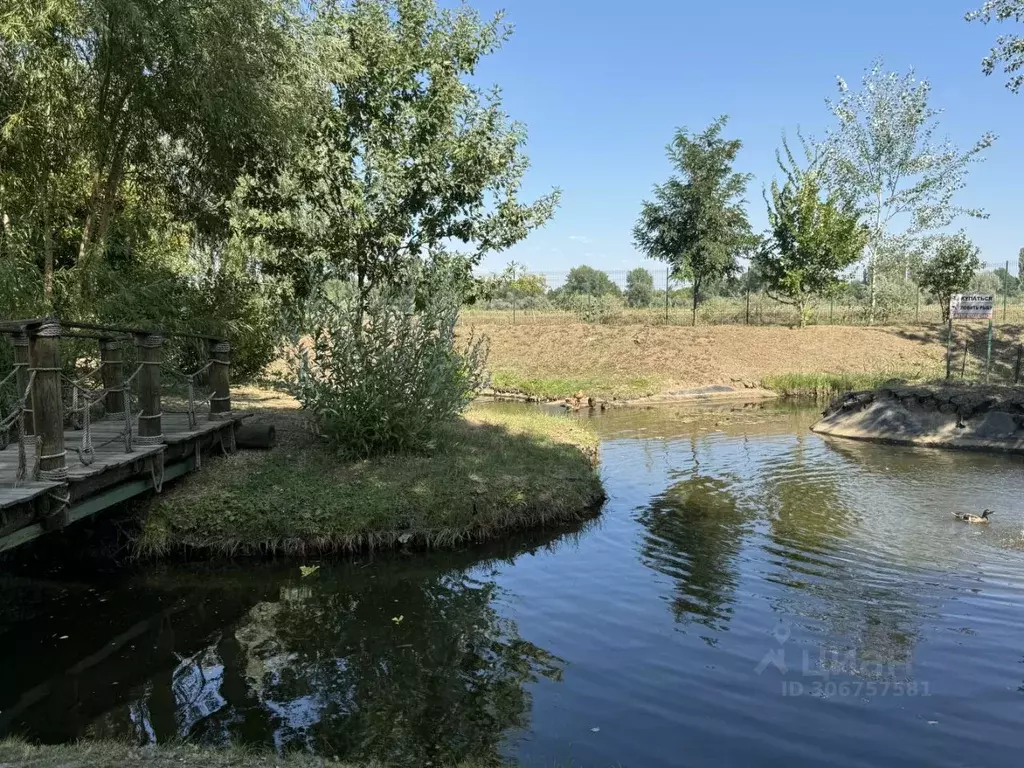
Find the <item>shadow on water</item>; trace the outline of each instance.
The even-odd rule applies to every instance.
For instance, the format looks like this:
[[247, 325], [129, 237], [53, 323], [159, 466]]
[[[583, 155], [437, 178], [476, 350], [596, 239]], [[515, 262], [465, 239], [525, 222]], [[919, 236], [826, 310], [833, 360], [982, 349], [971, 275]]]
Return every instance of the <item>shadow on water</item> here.
[[[531, 703], [528, 683], [540, 677], [557, 682], [564, 662], [522, 637], [514, 621], [499, 615], [493, 604], [499, 589], [492, 576], [497, 565], [572, 542], [583, 529], [569, 531], [529, 536], [472, 551], [322, 563], [316, 574], [303, 578], [296, 564], [268, 564], [229, 568], [175, 566], [150, 570], [111, 590], [74, 582], [50, 583], [13, 578], [0, 583], [0, 590], [17, 592], [24, 615], [10, 615], [0, 643], [4, 657], [24, 660], [0, 673], [0, 730], [48, 742], [88, 737], [129, 737], [144, 743], [186, 738], [204, 744], [246, 743], [411, 765], [444, 764], [465, 759], [496, 761], [506, 733], [529, 727]], [[37, 585], [34, 597], [23, 591], [28, 584]]]

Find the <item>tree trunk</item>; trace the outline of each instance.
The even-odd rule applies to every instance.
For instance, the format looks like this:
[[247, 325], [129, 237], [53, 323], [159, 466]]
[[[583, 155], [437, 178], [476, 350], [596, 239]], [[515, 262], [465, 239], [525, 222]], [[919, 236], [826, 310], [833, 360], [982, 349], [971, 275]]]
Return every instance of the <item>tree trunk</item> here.
[[692, 310], [692, 326], [696, 327], [696, 316], [698, 304], [699, 286], [698, 280], [694, 279], [693, 285]]

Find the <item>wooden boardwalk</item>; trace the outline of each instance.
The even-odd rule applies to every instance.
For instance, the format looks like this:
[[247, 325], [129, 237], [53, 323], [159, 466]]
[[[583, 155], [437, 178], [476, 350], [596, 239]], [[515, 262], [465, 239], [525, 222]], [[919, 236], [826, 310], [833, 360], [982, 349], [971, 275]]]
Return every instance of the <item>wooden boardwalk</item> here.
[[[100, 339], [103, 359], [97, 371], [104, 381], [101, 389], [87, 389], [61, 373], [58, 342], [60, 331], [59, 321], [48, 319], [0, 324], [0, 331], [15, 335], [17, 391], [28, 393], [12, 414], [0, 413], [0, 422], [10, 439], [12, 428], [17, 427], [15, 438], [0, 452], [0, 553], [152, 489], [160, 493], [164, 482], [199, 468], [204, 454], [234, 451], [236, 427], [248, 414], [231, 411], [228, 372], [228, 343], [210, 338], [210, 362], [190, 375], [168, 369], [187, 380], [190, 391], [199, 375], [207, 372], [211, 392], [208, 409], [190, 405], [185, 411], [162, 411], [160, 371], [164, 366], [160, 354], [164, 336], [148, 331], [126, 331], [97, 326], [94, 338]], [[135, 404], [132, 381], [139, 392], [133, 413], [130, 445], [126, 445], [124, 417], [93, 419], [88, 428], [92, 451], [86, 451], [85, 429], [68, 429], [68, 417], [82, 419], [83, 409], [103, 405], [107, 411], [121, 412], [127, 396]], [[140, 360], [134, 375], [125, 376], [117, 337], [137, 338]], [[90, 404], [81, 408], [65, 406], [69, 390]], [[22, 479], [18, 480], [21, 450], [25, 455]], [[33, 331], [41, 326], [50, 330], [34, 336]]]

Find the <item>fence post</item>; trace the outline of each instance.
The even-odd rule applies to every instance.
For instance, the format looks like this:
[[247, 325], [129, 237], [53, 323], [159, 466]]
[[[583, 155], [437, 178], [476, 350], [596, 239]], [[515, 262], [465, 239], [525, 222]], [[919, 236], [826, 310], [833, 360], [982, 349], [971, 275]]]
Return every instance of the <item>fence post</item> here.
[[64, 420], [61, 378], [62, 373], [59, 349], [60, 323], [55, 319], [48, 319], [28, 328], [31, 370], [34, 375], [32, 398], [34, 402], [34, 426], [37, 438], [36, 453], [39, 479], [62, 482], [67, 480], [66, 456], [64, 446]]
[[[30, 377], [30, 359], [28, 335], [22, 332], [12, 335], [12, 342], [14, 349], [14, 364], [17, 368], [16, 381], [17, 394], [19, 398], [27, 390]], [[23, 414], [24, 431], [23, 438], [27, 444], [33, 444], [35, 439], [34, 413], [33, 406], [33, 393], [29, 392]]]
[[966, 337], [964, 343], [963, 357], [962, 361], [961, 372], [961, 379], [965, 379], [965, 373], [969, 350], [969, 337]]
[[834, 297], [830, 297], [829, 325], [833, 325], [834, 324], [833, 320], [834, 316]]
[[953, 324], [952, 315], [950, 314], [947, 331], [947, 345], [946, 368], [946, 378], [947, 380], [951, 378], [952, 366], [952, 350]]
[[669, 322], [669, 304], [670, 278], [671, 268], [666, 268], [665, 295], [665, 314], [666, 326]]
[[106, 391], [104, 398], [104, 409], [108, 417], [115, 416], [123, 416], [124, 410], [123, 357], [121, 342], [116, 339], [100, 339], [101, 371], [103, 387]]
[[140, 364], [143, 366], [138, 375], [139, 383], [139, 402], [140, 410], [138, 432], [135, 442], [139, 445], [161, 445], [165, 440], [162, 432], [161, 381], [162, 347], [165, 338], [155, 333], [138, 333], [136, 337]]
[[1003, 322], [1006, 323], [1007, 315], [1007, 303], [1008, 287], [1009, 271], [1008, 273], [1009, 265], [1009, 261], [1005, 261], [1003, 288]]
[[209, 351], [210, 360], [213, 364], [210, 370], [210, 384], [213, 390], [210, 402], [210, 419], [216, 419], [230, 416], [231, 410], [230, 387], [230, 358], [231, 348], [228, 341], [210, 341]]
[[1022, 362], [1022, 358], [1024, 358], [1024, 345], [1018, 344], [1016, 361], [1015, 363], [1013, 383], [1018, 384], [1020, 380]]
[[746, 294], [746, 299], [745, 320], [745, 324], [748, 325], [750, 324], [750, 287], [748, 283]]
[[990, 317], [988, 327], [987, 351], [986, 355], [985, 382], [988, 383], [990, 374], [992, 352], [993, 334], [993, 321]]

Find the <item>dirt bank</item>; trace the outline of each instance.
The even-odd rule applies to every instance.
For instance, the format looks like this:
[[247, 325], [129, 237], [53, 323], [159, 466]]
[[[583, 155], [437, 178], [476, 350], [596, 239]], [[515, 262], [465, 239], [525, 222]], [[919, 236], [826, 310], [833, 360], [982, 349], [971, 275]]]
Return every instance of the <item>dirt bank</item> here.
[[761, 386], [767, 377], [798, 373], [883, 374], [895, 378], [932, 378], [941, 372], [945, 350], [941, 329], [899, 328], [812, 327], [801, 330], [778, 327], [730, 326], [687, 327], [667, 326], [612, 326], [577, 324], [548, 326], [477, 324], [475, 330], [488, 336], [491, 342], [490, 364], [495, 388], [551, 398], [565, 397], [579, 391], [606, 398], [637, 398], [719, 383], [743, 389]]
[[931, 384], [927, 385], [882, 387], [878, 389], [851, 393], [836, 399], [811, 429], [816, 432], [837, 437], [912, 445], [1024, 453], [1024, 388], [1003, 386]]

